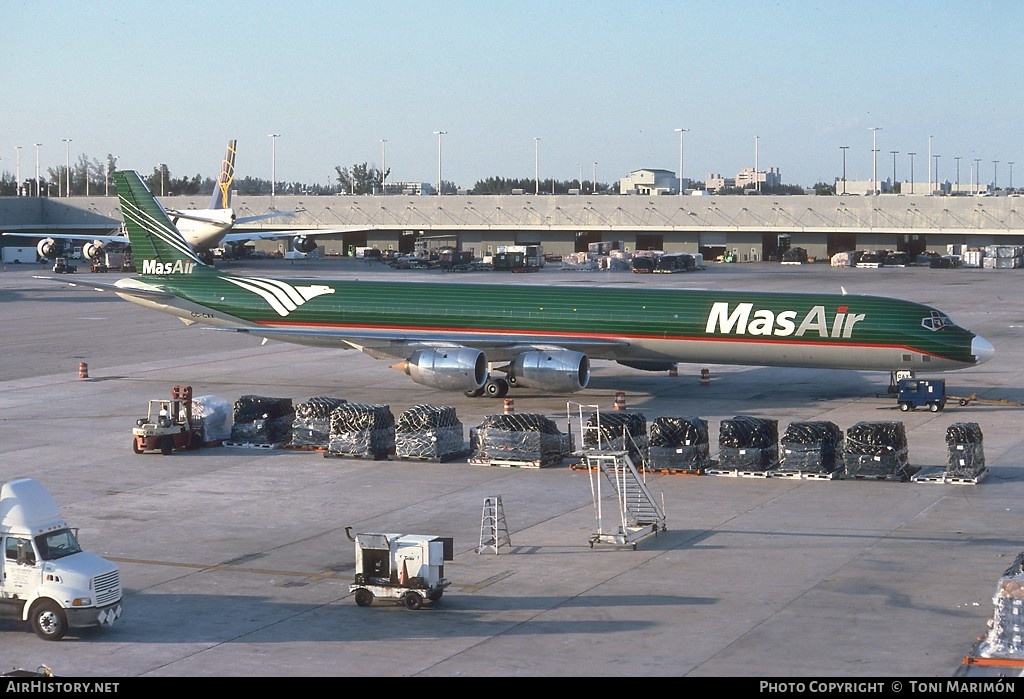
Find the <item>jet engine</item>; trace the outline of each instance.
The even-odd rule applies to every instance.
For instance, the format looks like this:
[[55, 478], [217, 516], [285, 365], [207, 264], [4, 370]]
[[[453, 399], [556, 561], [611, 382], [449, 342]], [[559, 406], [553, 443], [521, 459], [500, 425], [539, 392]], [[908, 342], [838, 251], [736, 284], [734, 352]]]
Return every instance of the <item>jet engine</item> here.
[[532, 388], [553, 393], [575, 392], [587, 387], [590, 376], [590, 363], [586, 355], [574, 351], [564, 350], [555, 351], [530, 351], [517, 355], [510, 365], [509, 374], [514, 380], [515, 385]]
[[291, 241], [292, 249], [299, 252], [306, 253], [312, 252], [318, 247], [313, 237], [303, 236], [295, 236]]
[[415, 383], [443, 390], [473, 391], [482, 388], [488, 376], [487, 361], [484, 353], [476, 349], [465, 347], [453, 347], [451, 348], [427, 349], [416, 350], [407, 360], [393, 366], [409, 375]]
[[46, 238], [39, 241], [37, 245], [37, 252], [41, 258], [51, 260], [59, 255], [56, 242], [53, 238]]
[[94, 241], [84, 244], [82, 248], [82, 253], [85, 258], [94, 262], [100, 262], [103, 258], [104, 243], [99, 240], [94, 240]]

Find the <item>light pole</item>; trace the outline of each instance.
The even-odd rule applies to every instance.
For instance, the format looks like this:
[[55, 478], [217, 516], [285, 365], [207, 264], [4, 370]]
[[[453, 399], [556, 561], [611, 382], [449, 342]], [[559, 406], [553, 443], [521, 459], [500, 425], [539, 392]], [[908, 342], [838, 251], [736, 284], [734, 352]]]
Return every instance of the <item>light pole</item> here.
[[539, 196], [539, 147], [540, 137], [534, 137], [535, 143], [535, 193]]
[[938, 168], [938, 160], [941, 156], [937, 154], [933, 154], [934, 164], [934, 189], [932, 190], [933, 194], [939, 187]]
[[1009, 183], [1008, 188], [1012, 191], [1013, 187], [1012, 182], [1012, 167], [1014, 163], [1014, 161], [1008, 161], [1009, 169]]
[[993, 160], [994, 169], [993, 190], [994, 191], [998, 189], [997, 184], [997, 166], [999, 162], [998, 160]]
[[579, 188], [580, 194], [583, 194], [582, 175], [582, 163], [578, 163], [579, 173]]
[[39, 172], [39, 149], [42, 144], [40, 143], [34, 143], [36, 157], [35, 168], [35, 193], [36, 197], [40, 197]]
[[67, 169], [66, 186], [66, 195], [64, 196], [70, 197], [71, 178], [70, 163], [70, 144], [72, 139], [62, 139], [66, 144], [66, 165]]
[[679, 170], [679, 196], [683, 196], [684, 185], [683, 174], [684, 133], [688, 131], [688, 129], [680, 128], [676, 128], [675, 131], [679, 133], [680, 141]]
[[[21, 196], [21, 187], [20, 164], [20, 151], [23, 146], [15, 146], [16, 154], [16, 196]], [[1012, 175], [1011, 180], [1012, 182]]]
[[271, 186], [271, 196], [275, 197], [276, 167], [276, 140], [281, 134], [268, 134], [268, 136], [272, 141], [272, 163]]
[[[926, 161], [926, 167], [928, 168], [929, 178], [929, 193], [934, 192], [934, 187], [933, 187], [931, 171], [930, 166], [928, 166]], [[929, 134], [928, 141], [928, 156], [930, 160], [932, 156], [932, 140], [933, 136]]]
[[959, 193], [959, 189], [960, 181], [959, 183], [960, 171], [960, 162], [961, 156], [954, 156], [954, 160], [956, 161], [956, 192]]
[[895, 193], [896, 177], [896, 156], [899, 152], [894, 150], [890, 151], [893, 156], [893, 176], [892, 189], [892, 193]]
[[980, 174], [980, 166], [981, 158], [974, 158], [975, 167], [975, 171], [977, 190], [973, 192], [975, 194], [980, 193], [981, 189]]
[[846, 161], [847, 151], [850, 146], [839, 146], [843, 153], [843, 172], [842, 176], [843, 188], [842, 194], [846, 194]]
[[911, 160], [911, 173], [910, 177], [911, 189], [911, 194], [915, 193], [914, 192], [914, 157], [916, 154], [916, 152], [909, 152], [908, 154]]
[[597, 193], [597, 161], [593, 161], [593, 193]]
[[387, 139], [381, 139], [382, 149], [382, 157], [381, 180], [381, 193], [382, 195], [386, 194], [385, 188], [386, 168], [386, 147]]
[[872, 130], [873, 134], [873, 149], [872, 147], [873, 161], [872, 180], [873, 186], [872, 195], [877, 194], [878, 190], [877, 181], [877, 152], [876, 141], [877, 131], [882, 129], [879, 127], [869, 127], [869, 130]]
[[442, 172], [441, 167], [442, 157], [442, 136], [448, 132], [441, 130], [434, 132], [433, 133], [438, 136], [438, 196], [441, 196], [442, 192]]
[[161, 198], [165, 197], [165, 180], [166, 164], [162, 163], [160, 164], [161, 186]]
[[758, 169], [759, 140], [759, 136], [755, 136], [755, 146], [754, 169], [755, 191], [760, 192], [760, 185]]

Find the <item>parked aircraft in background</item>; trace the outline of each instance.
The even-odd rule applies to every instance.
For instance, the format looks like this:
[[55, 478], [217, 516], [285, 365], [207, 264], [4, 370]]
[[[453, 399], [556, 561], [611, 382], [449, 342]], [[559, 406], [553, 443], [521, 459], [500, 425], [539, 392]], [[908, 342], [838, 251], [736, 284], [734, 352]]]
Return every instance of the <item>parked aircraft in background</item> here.
[[[225, 257], [230, 259], [241, 256], [245, 242], [263, 239], [292, 239], [290, 249], [305, 253], [313, 251], [317, 246], [315, 237], [330, 234], [368, 230], [362, 227], [326, 229], [230, 232], [237, 226], [286, 215], [293, 212], [276, 212], [239, 218], [231, 206], [231, 187], [234, 178], [237, 141], [233, 139], [228, 143], [208, 209], [166, 210], [172, 222], [199, 257], [206, 263], [211, 263], [216, 249], [222, 250]], [[74, 241], [82, 247], [83, 258], [99, 261], [109, 246], [124, 247], [129, 242], [122, 229], [117, 234], [92, 236], [77, 234], [51, 234], [37, 243], [37, 251], [42, 259], [52, 259], [60, 255], [63, 244], [57, 241]], [[23, 237], [39, 237], [38, 233], [7, 232], [3, 235]]]
[[379, 359], [400, 360], [393, 365], [422, 385], [474, 395], [503, 396], [512, 386], [569, 394], [587, 387], [593, 359], [608, 360], [639, 369], [664, 371], [680, 362], [894, 371], [945, 371], [974, 366], [993, 357], [992, 344], [956, 324], [941, 311], [919, 303], [876, 296], [698, 290], [670, 288], [610, 288], [592, 285], [545, 288], [500, 284], [266, 278], [228, 274], [202, 263], [135, 171], [119, 171], [114, 177], [138, 273], [109, 285], [90, 282], [88, 286], [115, 291], [122, 299], [177, 316], [189, 325], [199, 324], [304, 345], [357, 349]]

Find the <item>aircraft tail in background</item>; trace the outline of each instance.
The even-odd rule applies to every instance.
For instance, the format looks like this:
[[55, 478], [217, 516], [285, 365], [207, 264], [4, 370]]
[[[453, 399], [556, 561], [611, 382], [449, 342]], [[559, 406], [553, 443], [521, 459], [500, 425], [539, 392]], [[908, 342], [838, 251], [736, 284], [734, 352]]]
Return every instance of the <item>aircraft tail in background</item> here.
[[138, 270], [142, 275], [157, 274], [167, 274], [174, 270], [195, 269], [197, 265], [205, 266], [162, 207], [136, 172], [118, 170], [113, 176], [117, 193], [121, 202], [125, 228]]
[[231, 209], [230, 194], [234, 177], [237, 140], [233, 139], [228, 142], [226, 151], [210, 202], [209, 209]]

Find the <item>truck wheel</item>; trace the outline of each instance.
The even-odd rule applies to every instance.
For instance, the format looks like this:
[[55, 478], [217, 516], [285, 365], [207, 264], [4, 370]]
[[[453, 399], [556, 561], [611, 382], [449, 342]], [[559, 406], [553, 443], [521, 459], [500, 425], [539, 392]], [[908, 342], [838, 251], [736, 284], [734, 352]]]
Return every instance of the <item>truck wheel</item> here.
[[56, 641], [63, 638], [67, 630], [67, 622], [64, 610], [51, 600], [44, 600], [38, 604], [32, 613], [31, 621], [34, 632], [41, 640]]
[[931, 403], [929, 406], [929, 410], [934, 413], [939, 411], [942, 407], [937, 403]]
[[141, 454], [145, 451], [141, 447], [139, 443], [138, 439], [133, 438], [132, 443], [132, 448], [135, 454]]
[[960, 399], [959, 401], [959, 405], [962, 406], [967, 406], [970, 402], [966, 399]]
[[910, 410], [910, 404], [905, 402], [901, 402], [899, 405], [899, 409], [904, 412], [906, 412]]
[[423, 604], [423, 597], [420, 593], [413, 591], [408, 591], [404, 598], [404, 602], [407, 609], [413, 610], [417, 610], [421, 608]]
[[163, 437], [160, 442], [160, 450], [163, 455], [168, 455], [172, 453], [173, 449], [173, 439], [169, 437]]
[[356, 604], [361, 607], [366, 607], [372, 604], [374, 596], [372, 592], [364, 588], [361, 588], [356, 591], [354, 596]]

